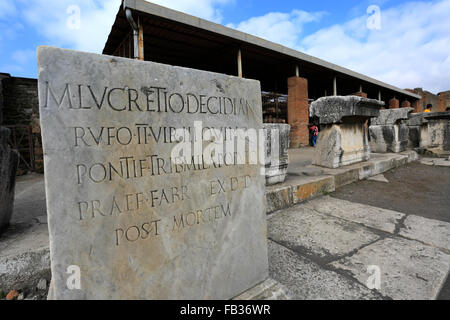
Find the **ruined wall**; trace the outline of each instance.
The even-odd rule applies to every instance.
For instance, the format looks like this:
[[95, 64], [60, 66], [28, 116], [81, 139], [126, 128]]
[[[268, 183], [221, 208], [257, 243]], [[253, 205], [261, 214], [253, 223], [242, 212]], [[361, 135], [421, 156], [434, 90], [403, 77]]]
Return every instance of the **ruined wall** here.
[[[29, 146], [28, 139], [23, 139], [20, 147], [21, 161], [19, 167], [18, 174], [23, 174], [30, 170], [23, 162], [24, 159], [29, 163], [35, 162], [35, 171], [39, 172], [43, 172], [43, 156], [40, 132], [37, 79], [10, 77], [9, 75], [3, 79], [2, 83], [3, 107], [3, 125], [8, 126], [31, 126], [32, 130], [32, 145], [34, 152], [34, 159], [30, 159], [30, 155], [27, 149]], [[21, 130], [18, 135], [22, 134]], [[25, 129], [16, 129], [23, 130]]]
[[450, 107], [450, 91], [441, 92], [437, 95], [425, 90], [421, 88], [416, 88], [413, 90], [407, 90], [413, 92], [422, 96], [422, 99], [418, 101], [418, 109], [415, 110], [415, 112], [422, 112], [426, 107], [430, 102], [433, 106], [433, 112], [444, 112], [447, 107]]
[[450, 91], [447, 91], [439, 93], [438, 98], [438, 111], [443, 112], [445, 112], [448, 107], [450, 107]]
[[3, 94], [2, 90], [3, 92], [2, 85], [2, 80], [0, 77], [0, 126], [3, 122]]
[[5, 125], [30, 125], [33, 114], [38, 114], [38, 108], [39, 104], [38, 101], [37, 80], [34, 79], [10, 77], [3, 80], [3, 88], [4, 108], [3, 112], [4, 122]]
[[3, 109], [4, 105], [3, 92], [3, 80], [9, 77], [10, 77], [10, 75], [5, 73], [0, 73], [0, 125], [4, 124], [3, 123]]

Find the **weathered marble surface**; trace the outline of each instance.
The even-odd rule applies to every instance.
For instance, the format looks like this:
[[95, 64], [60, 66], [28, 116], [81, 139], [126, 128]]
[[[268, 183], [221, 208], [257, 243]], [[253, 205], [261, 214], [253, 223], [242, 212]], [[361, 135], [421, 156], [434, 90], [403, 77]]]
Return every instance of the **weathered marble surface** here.
[[[262, 128], [260, 82], [218, 74], [160, 64], [45, 47], [38, 48], [40, 110], [46, 173], [46, 186], [52, 274], [51, 297], [55, 299], [230, 299], [268, 278], [267, 233], [264, 198], [264, 177], [261, 165], [190, 165], [172, 166], [169, 158], [175, 143], [169, 141], [170, 135], [158, 129], [189, 127], [193, 129], [194, 121], [202, 121], [202, 127]], [[74, 265], [80, 268], [81, 289], [69, 289], [67, 268]], [[236, 98], [234, 110], [230, 105], [223, 97]], [[138, 130], [136, 126], [148, 128]]]
[[366, 161], [370, 159], [370, 148], [366, 131], [366, 129], [362, 123], [347, 124], [336, 124], [323, 126], [320, 132], [316, 153], [313, 160], [313, 164], [331, 168], [335, 168], [363, 161]]
[[398, 108], [396, 109], [390, 109], [380, 110], [379, 115], [378, 117], [374, 118], [371, 119], [371, 125], [392, 125], [399, 124], [400, 120], [407, 120], [409, 115], [414, 109], [412, 108]]
[[389, 152], [398, 153], [406, 150], [408, 146], [409, 138], [409, 127], [404, 124], [395, 124], [393, 125], [372, 125], [369, 127], [370, 143], [370, 147], [372, 152], [381, 153], [385, 153]]
[[427, 148], [433, 148], [446, 151], [450, 150], [450, 112], [438, 112], [434, 113], [429, 113], [424, 116], [426, 123], [421, 126], [420, 135], [420, 147]]
[[365, 123], [369, 118], [378, 116], [381, 107], [384, 106], [384, 102], [355, 96], [336, 96], [332, 97], [323, 97], [313, 102], [310, 107], [311, 117], [318, 117], [321, 125], [316, 153], [312, 164], [332, 168], [336, 168], [370, 159], [370, 148]]
[[0, 234], [8, 226], [13, 213], [14, 197], [15, 185], [17, 168], [19, 159], [18, 154], [15, 150], [12, 150], [8, 144], [8, 140], [10, 135], [10, 130], [4, 127], [0, 127]]
[[320, 120], [320, 124], [335, 124], [344, 122], [349, 117], [359, 117], [365, 119], [379, 116], [380, 108], [384, 106], [384, 103], [377, 100], [364, 98], [356, 96], [332, 96], [328, 97], [322, 97], [311, 103], [310, 110], [310, 117], [318, 117]]
[[268, 124], [263, 124], [266, 134], [265, 167], [266, 185], [271, 185], [284, 182], [288, 171], [289, 159], [288, 152], [289, 144], [290, 124]]

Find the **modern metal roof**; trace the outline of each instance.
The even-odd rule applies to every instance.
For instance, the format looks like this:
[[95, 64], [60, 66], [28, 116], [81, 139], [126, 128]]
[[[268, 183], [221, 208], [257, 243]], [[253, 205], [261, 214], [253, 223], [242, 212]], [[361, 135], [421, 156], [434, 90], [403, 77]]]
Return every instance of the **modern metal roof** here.
[[[204, 69], [226, 73], [232, 73], [235, 69], [228, 69], [223, 65], [230, 64], [234, 68], [235, 56], [226, 54], [231, 49], [242, 48], [243, 55], [247, 54], [247, 61], [244, 60], [244, 67], [247, 66], [248, 76], [256, 79], [263, 78], [269, 81], [269, 75], [262, 75], [261, 67], [268, 66], [276, 60], [278, 64], [285, 63], [277, 69], [289, 68], [292, 77], [295, 64], [299, 64], [302, 77], [306, 71], [308, 80], [319, 82], [324, 81], [328, 83], [330, 75], [335, 75], [343, 79], [354, 87], [359, 83], [372, 88], [362, 90], [366, 93], [369, 89], [375, 92], [375, 87], [380, 90], [388, 97], [421, 99], [421, 96], [348, 69], [289, 48], [255, 36], [196, 17], [142, 0], [124, 0], [104, 49], [103, 54], [112, 54], [126, 35], [130, 30], [124, 14], [125, 9], [129, 8], [138, 15], [142, 15], [144, 20], [144, 42], [151, 41], [152, 45], [145, 44], [145, 50], [146, 60], [152, 60], [192, 67], [198, 67], [201, 63], [205, 64]], [[201, 55], [205, 50], [211, 55], [221, 56], [221, 65], [215, 62], [214, 68], [206, 66], [209, 61], [207, 57]], [[273, 78], [282, 76], [273, 74]]]

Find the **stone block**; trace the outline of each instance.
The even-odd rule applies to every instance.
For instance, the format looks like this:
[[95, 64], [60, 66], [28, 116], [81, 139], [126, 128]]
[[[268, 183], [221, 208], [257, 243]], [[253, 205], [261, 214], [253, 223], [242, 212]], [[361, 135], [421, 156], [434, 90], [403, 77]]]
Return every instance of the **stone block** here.
[[313, 164], [331, 168], [336, 168], [370, 159], [370, 149], [365, 122], [370, 118], [379, 116], [380, 108], [384, 106], [384, 102], [355, 96], [337, 96], [335, 97], [324, 97], [317, 100], [312, 103], [310, 109], [311, 117], [318, 117], [321, 125], [317, 149]]
[[[61, 299], [230, 299], [268, 279], [267, 232], [264, 197], [265, 185], [262, 163], [236, 163], [231, 150], [219, 149], [221, 137], [229, 137], [225, 128], [263, 130], [260, 82], [226, 75], [155, 63], [40, 46], [38, 50], [40, 117], [44, 154], [52, 279], [49, 298]], [[194, 143], [193, 162], [188, 154]], [[244, 156], [252, 155], [249, 146]], [[238, 136], [238, 142], [249, 139]]]
[[269, 214], [279, 210], [287, 208], [293, 205], [292, 187], [288, 186], [266, 192], [266, 210], [267, 214]]
[[334, 96], [332, 97], [322, 97], [312, 103], [310, 109], [310, 116], [319, 118], [320, 124], [336, 124], [345, 122], [346, 119], [355, 123], [357, 118], [361, 123], [370, 118], [378, 117], [380, 112], [380, 108], [384, 106], [384, 102], [372, 99], [368, 99], [355, 96]]
[[[409, 127], [403, 124], [395, 125], [374, 125], [369, 127], [370, 143], [371, 151], [378, 153], [384, 153], [389, 152], [398, 153], [406, 150], [408, 146], [409, 138]], [[395, 110], [401, 110], [400, 108]]]
[[335, 187], [334, 178], [330, 176], [320, 177], [312, 179], [314, 181], [293, 187], [293, 203], [296, 204], [312, 198], [317, 196], [321, 196], [325, 193], [335, 192]]
[[429, 113], [424, 116], [427, 121], [426, 124], [421, 127], [421, 142], [420, 146], [429, 149], [434, 148], [446, 151], [450, 150], [450, 112], [437, 112], [435, 113]]
[[390, 125], [399, 124], [400, 120], [407, 120], [409, 115], [413, 110], [412, 108], [401, 108], [397, 109], [390, 109], [380, 110], [379, 115], [379, 116], [371, 119], [371, 125]]
[[288, 169], [289, 160], [288, 151], [289, 145], [290, 125], [286, 124], [263, 124], [266, 133], [265, 154], [265, 169], [266, 185], [271, 185], [284, 182]]

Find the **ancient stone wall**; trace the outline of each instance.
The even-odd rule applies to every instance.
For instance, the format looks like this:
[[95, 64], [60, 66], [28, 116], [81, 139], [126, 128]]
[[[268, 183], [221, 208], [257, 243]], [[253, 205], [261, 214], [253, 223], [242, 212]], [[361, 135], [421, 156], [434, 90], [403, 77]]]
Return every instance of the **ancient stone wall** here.
[[[3, 110], [3, 125], [10, 126], [32, 126], [32, 143], [34, 151], [34, 155], [35, 171], [39, 172], [43, 172], [43, 160], [39, 118], [37, 79], [10, 77], [8, 74], [8, 77], [4, 77], [2, 82]], [[24, 149], [20, 152], [26, 161], [32, 163], [27, 149], [29, 146], [28, 139], [24, 138], [20, 149]], [[27, 172], [29, 169], [22, 160], [18, 172], [19, 174]], [[18, 135], [23, 134], [20, 131]], [[0, 106], [2, 105], [0, 101]]]
[[10, 77], [3, 80], [4, 110], [3, 109], [4, 123], [6, 125], [19, 125], [17, 124], [30, 125], [33, 114], [38, 114], [38, 101], [37, 80], [35, 79]]

